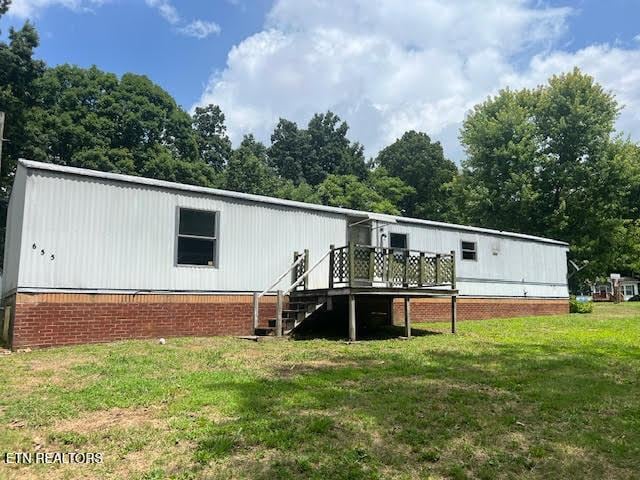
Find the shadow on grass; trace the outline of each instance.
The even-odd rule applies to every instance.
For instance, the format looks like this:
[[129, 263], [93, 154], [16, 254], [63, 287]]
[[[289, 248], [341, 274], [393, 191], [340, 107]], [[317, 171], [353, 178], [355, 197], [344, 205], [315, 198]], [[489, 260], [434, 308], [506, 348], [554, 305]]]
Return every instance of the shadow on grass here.
[[[212, 392], [231, 392], [236, 410], [234, 419], [219, 423], [209, 422], [197, 444], [195, 459], [201, 466], [239, 454], [262, 453], [239, 468], [245, 475], [256, 478], [379, 478], [390, 470], [424, 476], [435, 474], [458, 478], [493, 478], [497, 476], [572, 477], [624, 477], [637, 467], [636, 458], [640, 455], [639, 388], [622, 363], [614, 368], [600, 356], [573, 349], [536, 344], [500, 345], [483, 352], [438, 350], [423, 352], [413, 342], [410, 351], [386, 350], [351, 355], [347, 361], [325, 361], [287, 375], [277, 374], [273, 377], [201, 385]], [[629, 348], [620, 355], [636, 363], [640, 358], [639, 348]], [[262, 458], [263, 452], [271, 452], [265, 462]]]

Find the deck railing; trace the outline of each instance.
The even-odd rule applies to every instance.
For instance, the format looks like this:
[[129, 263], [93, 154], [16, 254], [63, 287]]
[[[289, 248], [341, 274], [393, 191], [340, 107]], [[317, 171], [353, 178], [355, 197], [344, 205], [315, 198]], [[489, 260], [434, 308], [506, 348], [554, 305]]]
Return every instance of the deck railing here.
[[329, 258], [329, 288], [340, 286], [360, 287], [371, 286], [377, 286], [403, 288], [419, 288], [439, 286], [450, 286], [455, 289], [455, 251], [445, 254], [406, 249], [367, 246], [351, 243], [346, 246], [338, 247], [331, 246]]

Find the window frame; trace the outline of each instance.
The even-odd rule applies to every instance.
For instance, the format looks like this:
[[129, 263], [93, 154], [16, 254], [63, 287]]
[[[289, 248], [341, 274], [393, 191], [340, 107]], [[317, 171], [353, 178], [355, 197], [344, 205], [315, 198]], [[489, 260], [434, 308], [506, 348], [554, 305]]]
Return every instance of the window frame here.
[[[389, 236], [388, 240], [389, 244], [389, 248], [395, 250], [405, 250], [409, 249], [409, 237], [408, 233], [400, 232], [389, 232]], [[393, 247], [391, 243], [391, 236], [393, 235], [397, 235], [404, 236], [405, 238], [405, 247]]]
[[[220, 212], [216, 210], [211, 210], [181, 206], [177, 206], [175, 216], [175, 233], [174, 237], [175, 241], [174, 256], [174, 266], [184, 268], [194, 268], [217, 269], [219, 268], [219, 240]], [[189, 238], [207, 240], [213, 241], [213, 265], [204, 265], [179, 263], [179, 239], [182, 238]], [[214, 215], [214, 237], [203, 236], [183, 234], [180, 233], [180, 216], [182, 210], [205, 213]]]
[[[633, 284], [627, 284], [623, 286], [624, 290], [624, 295], [627, 296], [634, 296], [635, 294], [635, 288]], [[630, 292], [629, 294], [627, 289], [631, 289], [631, 294]]]
[[[476, 241], [466, 240], [461, 239], [460, 244], [460, 257], [462, 261], [471, 261], [478, 262], [478, 245]], [[473, 252], [473, 258], [464, 258], [465, 252]], [[473, 250], [468, 249], [463, 247], [465, 243], [473, 244]]]

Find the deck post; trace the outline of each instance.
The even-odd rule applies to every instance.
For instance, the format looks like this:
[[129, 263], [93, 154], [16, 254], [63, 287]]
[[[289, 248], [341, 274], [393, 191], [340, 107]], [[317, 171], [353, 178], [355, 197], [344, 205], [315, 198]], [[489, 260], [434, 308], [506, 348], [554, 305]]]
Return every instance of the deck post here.
[[356, 341], [356, 303], [354, 295], [349, 295], [349, 341]]
[[[307, 272], [309, 268], [309, 250], [305, 248], [304, 253], [304, 261], [303, 259], [304, 268], [303, 272]], [[306, 290], [308, 289], [309, 274], [304, 278], [303, 285], [303, 289]]]
[[436, 253], [435, 258], [435, 285], [439, 285], [441, 281], [441, 255]]
[[[293, 284], [298, 280], [297, 276], [298, 272], [298, 268], [297, 267], [292, 269], [291, 274], [291, 283]], [[294, 251], [293, 256], [293, 263], [294, 263], [298, 260], [299, 256], [299, 252], [298, 251]]]
[[457, 311], [457, 297], [456, 295], [452, 295], [451, 300], [452, 301], [451, 306], [451, 333], [454, 334], [456, 333]]
[[410, 297], [405, 297], [404, 300], [404, 304], [405, 326], [405, 335], [407, 338], [411, 338], [411, 322], [410, 301]]
[[451, 253], [451, 285], [452, 289], [456, 290], [456, 262], [455, 253], [457, 253], [453, 250], [449, 253]]
[[259, 323], [259, 293], [257, 292], [253, 292], [253, 322], [254, 334], [257, 327], [258, 329]]
[[277, 291], [276, 312], [276, 336], [280, 337], [283, 333], [283, 293], [282, 289]]
[[425, 259], [425, 254], [424, 252], [420, 252], [419, 263], [419, 271], [418, 286], [421, 287], [423, 286], [424, 282]]
[[390, 327], [391, 326], [395, 325], [394, 318], [394, 307], [393, 309], [394, 301], [394, 297], [389, 297], [389, 300], [387, 304], [387, 315], [389, 323]]
[[350, 240], [348, 248], [348, 256], [349, 286], [354, 286], [355, 282], [355, 243]]
[[[457, 310], [457, 296], [455, 293], [452, 295], [451, 314], [451, 328], [452, 334], [456, 334]], [[451, 250], [451, 285], [452, 290], [456, 290], [456, 278], [455, 251]]]
[[334, 280], [335, 258], [335, 245], [331, 244], [330, 246], [329, 265], [329, 289], [333, 289], [334, 285]]

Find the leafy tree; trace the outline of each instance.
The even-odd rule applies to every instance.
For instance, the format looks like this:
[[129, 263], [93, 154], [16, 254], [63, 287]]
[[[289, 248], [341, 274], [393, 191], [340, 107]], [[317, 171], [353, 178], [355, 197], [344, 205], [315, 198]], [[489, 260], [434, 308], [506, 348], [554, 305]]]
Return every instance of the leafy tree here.
[[619, 110], [616, 100], [590, 77], [576, 69], [568, 73], [552, 77], [546, 85], [533, 90], [505, 91], [477, 106], [464, 122], [460, 136], [469, 156], [463, 165], [463, 176], [455, 185], [459, 208], [465, 220], [496, 228], [519, 231], [563, 239], [571, 243], [571, 256], [579, 260], [590, 260], [589, 267], [583, 270], [581, 277], [605, 274], [616, 268], [630, 267], [622, 251], [637, 251], [633, 243], [637, 233], [636, 218], [628, 200], [633, 194], [630, 167], [633, 150], [626, 142], [613, 141], [614, 126]]
[[453, 183], [453, 190], [456, 200], [457, 211], [455, 215], [461, 222], [478, 224], [497, 229], [511, 229], [516, 231], [543, 234], [545, 229], [540, 226], [541, 218], [537, 211], [540, 193], [534, 184], [538, 173], [537, 145], [538, 135], [536, 127], [532, 120], [536, 96], [528, 89], [516, 92], [506, 89], [494, 98], [476, 107], [464, 122], [460, 137], [469, 157], [463, 164], [463, 176]]
[[385, 168], [391, 175], [399, 178], [414, 189], [411, 195], [407, 195], [403, 201], [401, 208], [408, 216], [426, 218], [434, 220], [442, 220], [447, 216], [448, 192], [443, 186], [452, 181], [457, 172], [455, 164], [444, 157], [443, 149], [439, 142], [432, 142], [428, 135], [421, 132], [409, 131], [393, 143], [382, 150], [376, 158], [376, 164]]
[[362, 179], [366, 177], [367, 171], [362, 146], [358, 143], [352, 143], [346, 136], [349, 128], [346, 122], [342, 121], [338, 116], [329, 111], [325, 114], [315, 114], [308, 124], [307, 130], [311, 147], [310, 159], [304, 164], [305, 170], [305, 177], [310, 184], [317, 184], [330, 174], [349, 175], [354, 175], [358, 178]]
[[213, 170], [210, 166], [203, 162], [199, 161], [188, 161], [176, 158], [170, 150], [163, 146], [159, 145], [155, 145], [149, 152], [150, 158], [143, 166], [139, 173], [140, 175], [148, 177], [181, 183], [212, 187], [218, 187], [222, 185], [222, 180], [219, 174]]
[[367, 184], [372, 190], [376, 192], [384, 199], [395, 207], [392, 209], [388, 209], [387, 213], [400, 214], [404, 215], [406, 213], [403, 208], [408, 199], [416, 195], [416, 190], [412, 187], [406, 184], [401, 178], [391, 176], [384, 167], [378, 167], [370, 172], [367, 180]]
[[11, 0], [0, 0], [0, 17], [2, 17], [8, 10], [11, 3]]
[[306, 130], [300, 130], [295, 123], [281, 118], [271, 137], [272, 145], [269, 150], [270, 161], [277, 169], [280, 175], [292, 181], [296, 184], [305, 181], [312, 185], [316, 185], [324, 180], [329, 174], [354, 175], [362, 180], [368, 174], [363, 152], [363, 148], [360, 144], [351, 142], [347, 137], [349, 126], [336, 115], [330, 111], [325, 114], [315, 114], [310, 121]]
[[[65, 64], [48, 70], [34, 82], [34, 88], [38, 93], [38, 102], [25, 114], [27, 139], [22, 147], [22, 155], [32, 159], [115, 172], [141, 174], [157, 178], [209, 185], [215, 176], [210, 166], [199, 160], [198, 146], [189, 115], [178, 107], [171, 96], [144, 76], [125, 74], [120, 78], [93, 67], [85, 69]], [[169, 167], [176, 167], [176, 172], [169, 172]]]
[[225, 123], [225, 117], [219, 106], [211, 104], [205, 107], [196, 107], [193, 117], [193, 126], [195, 130], [200, 159], [218, 171], [222, 170], [229, 158], [232, 148], [231, 143], [227, 135]]
[[38, 92], [35, 86], [35, 82], [43, 73], [45, 69], [44, 63], [33, 58], [34, 49], [39, 45], [39, 36], [31, 23], [27, 22], [20, 30], [10, 29], [9, 34], [9, 43], [0, 43], [0, 109], [6, 113], [6, 119], [4, 137], [11, 141], [3, 143], [2, 171], [0, 175], [0, 185], [5, 196], [11, 184], [17, 160], [22, 154], [22, 148], [27, 142], [27, 113], [38, 101]]
[[244, 137], [243, 141], [237, 150], [233, 152], [227, 166], [226, 173], [225, 189], [247, 193], [266, 195], [274, 195], [281, 185], [281, 181], [273, 170], [266, 162], [266, 147], [255, 140], [253, 136], [249, 135]]
[[332, 174], [327, 176], [323, 182], [317, 186], [316, 195], [320, 203], [326, 205], [392, 214], [400, 214], [399, 209], [390, 200], [385, 198], [377, 191], [354, 175], [336, 175]]
[[304, 165], [305, 159], [309, 159], [311, 150], [309, 135], [305, 130], [300, 130], [296, 123], [281, 118], [275, 128], [271, 138], [271, 146], [268, 151], [271, 164], [276, 168], [278, 172], [283, 178], [288, 179], [297, 184], [305, 180]]

